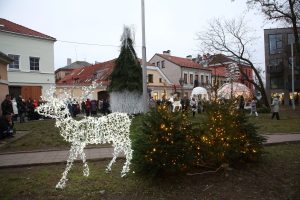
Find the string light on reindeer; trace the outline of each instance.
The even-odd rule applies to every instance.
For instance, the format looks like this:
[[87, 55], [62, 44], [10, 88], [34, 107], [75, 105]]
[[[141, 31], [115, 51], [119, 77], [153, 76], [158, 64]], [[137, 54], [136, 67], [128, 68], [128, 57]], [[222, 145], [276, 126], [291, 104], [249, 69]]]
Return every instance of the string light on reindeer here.
[[47, 92], [45, 96], [42, 96], [43, 104], [37, 108], [37, 112], [41, 115], [55, 119], [55, 124], [59, 129], [62, 136], [66, 141], [71, 143], [71, 146], [66, 167], [59, 182], [57, 183], [56, 188], [64, 188], [66, 185], [68, 172], [69, 172], [73, 164], [74, 160], [78, 157], [83, 161], [83, 176], [89, 176], [89, 168], [86, 160], [86, 156], [83, 149], [89, 144], [100, 144], [111, 143], [114, 149], [113, 157], [106, 169], [107, 171], [111, 171], [111, 165], [115, 162], [118, 155], [122, 152], [125, 154], [126, 161], [121, 172], [122, 177], [128, 173], [133, 151], [131, 147], [131, 141], [129, 137], [131, 121], [128, 115], [129, 114], [116, 112], [103, 117], [86, 117], [80, 120], [76, 120], [72, 118], [68, 110], [67, 105], [68, 101], [76, 101], [80, 102], [86, 98], [98, 85], [94, 82], [90, 87], [83, 87], [83, 94], [80, 99], [72, 97], [69, 92], [65, 91], [60, 96], [54, 96], [55, 87], [50, 88]]

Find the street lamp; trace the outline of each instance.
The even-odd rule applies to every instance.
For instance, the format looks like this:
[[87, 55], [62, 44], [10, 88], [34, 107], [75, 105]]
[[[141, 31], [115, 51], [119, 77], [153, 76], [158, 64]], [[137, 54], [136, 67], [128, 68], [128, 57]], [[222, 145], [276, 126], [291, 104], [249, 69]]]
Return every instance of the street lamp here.
[[295, 107], [294, 94], [294, 65], [293, 50], [293, 44], [295, 43], [291, 42], [291, 59], [292, 73], [292, 106], [295, 111]]

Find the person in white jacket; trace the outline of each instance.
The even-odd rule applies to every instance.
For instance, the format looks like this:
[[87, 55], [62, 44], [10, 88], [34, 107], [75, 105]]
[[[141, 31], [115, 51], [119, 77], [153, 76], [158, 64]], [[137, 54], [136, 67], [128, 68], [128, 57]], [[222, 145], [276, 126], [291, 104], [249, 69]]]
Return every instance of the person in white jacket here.
[[16, 120], [17, 120], [18, 114], [18, 110], [17, 103], [15, 98], [13, 98], [12, 101], [13, 112], [14, 114], [13, 119]]
[[257, 102], [255, 98], [253, 98], [250, 105], [251, 105], [251, 110], [250, 115], [252, 115], [252, 113], [255, 113], [256, 116], [258, 116], [256, 104], [257, 104]]
[[272, 107], [272, 119], [273, 119], [275, 115], [276, 117], [277, 118], [275, 119], [280, 120], [279, 113], [279, 107], [280, 103], [279, 96], [276, 96], [273, 100], [271, 105]]

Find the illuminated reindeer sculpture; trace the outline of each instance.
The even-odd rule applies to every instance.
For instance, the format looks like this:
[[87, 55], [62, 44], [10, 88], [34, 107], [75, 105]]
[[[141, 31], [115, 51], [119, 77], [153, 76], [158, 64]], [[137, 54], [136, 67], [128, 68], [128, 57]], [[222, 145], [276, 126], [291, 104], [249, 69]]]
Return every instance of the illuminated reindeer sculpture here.
[[[126, 113], [112, 113], [108, 115], [100, 117], [86, 117], [81, 120], [76, 120], [71, 117], [67, 105], [67, 100], [70, 99], [70, 95], [64, 90], [64, 95], [60, 95], [60, 97], [55, 97], [54, 94], [55, 88], [51, 88], [47, 93], [47, 95], [41, 98], [46, 102], [37, 108], [38, 114], [48, 117], [54, 118], [56, 121], [56, 125], [59, 129], [62, 136], [65, 140], [71, 143], [71, 147], [66, 167], [59, 182], [57, 183], [56, 188], [64, 188], [67, 180], [67, 175], [72, 166], [74, 160], [78, 157], [82, 158], [83, 166], [83, 176], [89, 176], [89, 169], [84, 151], [84, 148], [89, 144], [98, 144], [111, 143], [114, 149], [113, 157], [105, 170], [110, 171], [112, 165], [115, 161], [119, 153], [123, 151], [126, 159], [121, 174], [122, 178], [129, 171], [129, 167], [132, 156], [131, 140], [130, 140], [129, 136], [131, 120]], [[83, 88], [87, 95], [97, 85], [93, 84], [92, 86]], [[83, 95], [84, 99], [85, 95]]]

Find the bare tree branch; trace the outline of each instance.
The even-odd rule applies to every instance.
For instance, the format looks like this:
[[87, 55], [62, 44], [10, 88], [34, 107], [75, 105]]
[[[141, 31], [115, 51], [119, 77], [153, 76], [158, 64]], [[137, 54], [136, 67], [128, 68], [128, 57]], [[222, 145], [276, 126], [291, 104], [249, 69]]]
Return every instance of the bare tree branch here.
[[231, 20], [225, 20], [215, 19], [209, 23], [209, 27], [207, 28], [206, 32], [198, 33], [198, 38], [203, 48], [209, 50], [211, 54], [220, 53], [220, 52], [233, 57], [237, 60], [242, 61], [248, 65], [253, 71], [258, 80], [258, 84], [253, 80], [249, 79], [248, 75], [244, 73], [244, 71], [240, 65], [240, 71], [243, 76], [248, 82], [252, 83], [255, 88], [261, 92], [265, 106], [269, 107], [269, 103], [264, 87], [264, 85], [259, 72], [255, 67], [251, 60], [251, 56], [248, 52], [252, 44], [256, 38], [252, 36], [252, 32], [245, 26], [245, 22], [243, 17], [238, 20], [235, 19]]

